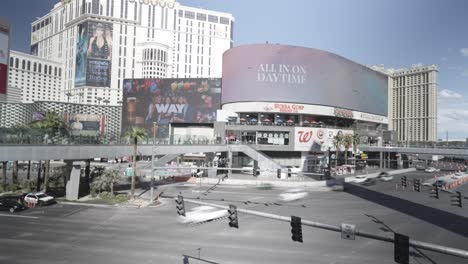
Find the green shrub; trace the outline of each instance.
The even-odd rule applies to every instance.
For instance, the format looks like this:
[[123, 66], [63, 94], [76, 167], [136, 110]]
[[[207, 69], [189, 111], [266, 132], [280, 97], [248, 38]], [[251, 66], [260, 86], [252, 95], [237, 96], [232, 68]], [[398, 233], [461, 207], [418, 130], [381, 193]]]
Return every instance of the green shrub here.
[[120, 195], [116, 195], [114, 198], [114, 201], [117, 203], [124, 203], [128, 201], [129, 200], [127, 195], [123, 194], [118, 194]]

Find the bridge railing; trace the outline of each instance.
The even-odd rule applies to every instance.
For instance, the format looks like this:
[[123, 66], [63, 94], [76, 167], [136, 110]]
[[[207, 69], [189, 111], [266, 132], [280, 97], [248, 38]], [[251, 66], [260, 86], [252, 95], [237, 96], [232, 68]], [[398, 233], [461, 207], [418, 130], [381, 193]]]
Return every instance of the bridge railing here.
[[[23, 128], [0, 128], [0, 145], [132, 145], [133, 141], [125, 136], [113, 137], [89, 134], [88, 135], [84, 134], [77, 135], [61, 132], [53, 131], [49, 129]], [[174, 138], [156, 138], [148, 137], [139, 142], [137, 142], [141, 145], [202, 145], [225, 144], [225, 141], [214, 138], [203, 137], [194, 135]]]

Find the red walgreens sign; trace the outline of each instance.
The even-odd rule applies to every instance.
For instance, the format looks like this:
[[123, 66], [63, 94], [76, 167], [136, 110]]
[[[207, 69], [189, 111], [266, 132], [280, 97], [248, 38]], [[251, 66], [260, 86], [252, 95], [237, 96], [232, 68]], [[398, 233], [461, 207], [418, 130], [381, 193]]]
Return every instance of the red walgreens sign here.
[[312, 131], [298, 131], [299, 137], [299, 142], [301, 143], [305, 143], [309, 142], [312, 137], [313, 133]]

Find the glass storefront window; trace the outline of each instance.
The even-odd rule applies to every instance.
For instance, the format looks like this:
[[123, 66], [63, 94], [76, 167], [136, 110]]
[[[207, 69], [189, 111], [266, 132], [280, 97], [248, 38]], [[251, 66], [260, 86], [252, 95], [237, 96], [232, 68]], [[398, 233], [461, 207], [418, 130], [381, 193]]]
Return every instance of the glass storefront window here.
[[262, 145], [289, 145], [289, 132], [283, 132], [263, 131], [258, 131], [257, 134], [257, 144]]

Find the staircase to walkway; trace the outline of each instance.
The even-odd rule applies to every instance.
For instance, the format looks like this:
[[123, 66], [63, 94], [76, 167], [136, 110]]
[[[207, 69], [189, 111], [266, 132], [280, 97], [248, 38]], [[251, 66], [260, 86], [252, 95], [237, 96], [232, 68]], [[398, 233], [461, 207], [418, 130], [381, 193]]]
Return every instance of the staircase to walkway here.
[[168, 163], [177, 158], [180, 154], [167, 154], [169, 155], [165, 155], [153, 162], [155, 167], [160, 167], [164, 166]]
[[233, 152], [242, 152], [254, 160], [258, 161], [258, 167], [262, 170], [267, 170], [266, 172], [262, 172], [261, 171], [260, 176], [272, 177], [272, 176], [276, 177], [277, 169], [281, 169], [281, 165], [276, 162], [261, 152], [248, 145], [228, 145], [228, 149]]

